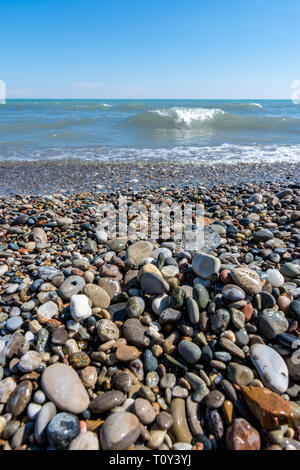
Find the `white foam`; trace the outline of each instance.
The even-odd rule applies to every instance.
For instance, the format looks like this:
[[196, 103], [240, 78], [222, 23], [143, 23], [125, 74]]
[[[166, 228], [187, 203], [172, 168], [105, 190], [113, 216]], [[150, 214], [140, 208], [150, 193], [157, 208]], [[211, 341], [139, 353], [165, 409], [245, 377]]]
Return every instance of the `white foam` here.
[[224, 115], [225, 113], [222, 109], [208, 108], [197, 108], [177, 107], [173, 107], [168, 110], [152, 110], [151, 112], [159, 115], [163, 117], [174, 119], [178, 123], [185, 123], [188, 127], [195, 121], [199, 121], [201, 122], [212, 119], [218, 115]]
[[263, 106], [261, 104], [257, 103], [250, 103], [250, 106], [257, 107], [263, 109]]

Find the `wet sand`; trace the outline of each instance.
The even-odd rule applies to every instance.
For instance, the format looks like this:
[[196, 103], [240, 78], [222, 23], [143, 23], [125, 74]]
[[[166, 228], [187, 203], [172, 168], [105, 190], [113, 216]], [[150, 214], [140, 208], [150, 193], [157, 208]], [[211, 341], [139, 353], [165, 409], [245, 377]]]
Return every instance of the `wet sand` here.
[[108, 163], [77, 160], [56, 161], [52, 160], [44, 161], [9, 161], [0, 163], [0, 172], [1, 176], [0, 195], [31, 194], [35, 195], [50, 194], [61, 191], [72, 194], [83, 191], [95, 191], [99, 190], [103, 192], [135, 190], [140, 191], [163, 187], [174, 188], [195, 187], [201, 185], [209, 187], [224, 183], [233, 185], [247, 183], [253, 183], [262, 184], [271, 182], [299, 184], [300, 164], [280, 163], [239, 163], [235, 165], [222, 164], [216, 165], [188, 163], [152, 162], [142, 162], [130, 163], [126, 162]]

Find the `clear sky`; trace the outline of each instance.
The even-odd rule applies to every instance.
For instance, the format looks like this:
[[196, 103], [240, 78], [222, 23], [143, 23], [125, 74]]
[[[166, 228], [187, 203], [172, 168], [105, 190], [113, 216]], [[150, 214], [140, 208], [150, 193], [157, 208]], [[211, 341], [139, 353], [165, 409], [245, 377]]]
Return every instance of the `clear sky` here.
[[237, 98], [246, 99], [291, 98], [291, 83], [300, 78], [300, 0], [292, 0], [0, 0], [0, 80], [5, 80], [8, 98], [201, 98]]

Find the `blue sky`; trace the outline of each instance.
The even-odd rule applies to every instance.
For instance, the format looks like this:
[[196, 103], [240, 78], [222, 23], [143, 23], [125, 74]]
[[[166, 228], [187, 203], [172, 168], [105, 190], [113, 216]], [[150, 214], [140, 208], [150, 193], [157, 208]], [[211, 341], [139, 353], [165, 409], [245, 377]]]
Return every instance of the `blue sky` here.
[[300, 35], [299, 30], [300, 4], [298, 0], [65, 0], [0, 0], [0, 80], [5, 80], [8, 98], [191, 98], [265, 99], [272, 98], [291, 98], [291, 82], [300, 79]]

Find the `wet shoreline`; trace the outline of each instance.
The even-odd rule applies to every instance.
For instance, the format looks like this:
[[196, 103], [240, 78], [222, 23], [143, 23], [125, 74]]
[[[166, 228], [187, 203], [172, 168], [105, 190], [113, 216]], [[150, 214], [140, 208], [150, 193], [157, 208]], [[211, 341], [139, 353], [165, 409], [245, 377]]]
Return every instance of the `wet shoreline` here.
[[0, 186], [0, 195], [29, 194], [52, 194], [58, 191], [63, 191], [72, 194], [83, 191], [100, 191], [104, 192], [133, 190], [138, 191], [149, 190], [162, 187], [173, 188], [196, 187], [200, 185], [211, 187], [221, 184], [237, 185], [247, 183], [263, 184], [269, 182], [299, 184], [300, 164], [280, 163], [245, 163], [212, 165], [208, 164], [198, 164], [187, 162], [178, 163], [172, 162], [117, 162], [107, 163], [96, 161], [74, 160], [43, 160], [39, 161], [12, 161], [0, 162], [0, 172], [2, 176]]

